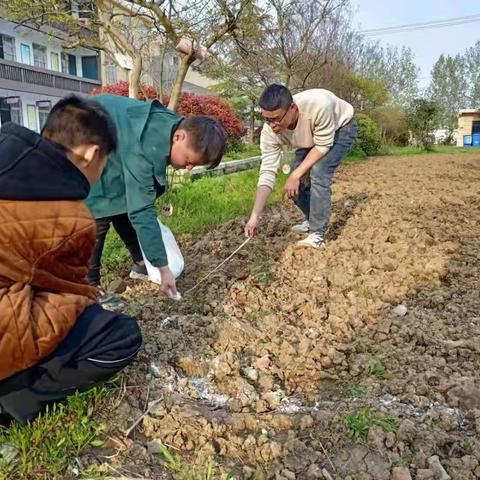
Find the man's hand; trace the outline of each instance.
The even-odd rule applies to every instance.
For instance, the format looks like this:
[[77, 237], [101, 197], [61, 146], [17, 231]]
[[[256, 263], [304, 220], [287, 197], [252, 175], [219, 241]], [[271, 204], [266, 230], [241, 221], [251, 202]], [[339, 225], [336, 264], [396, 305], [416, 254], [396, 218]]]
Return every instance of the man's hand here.
[[284, 187], [284, 191], [286, 196], [291, 199], [298, 195], [299, 191], [300, 180], [295, 173], [292, 173], [288, 178], [286, 182]]
[[252, 213], [246, 225], [244, 230], [245, 232], [245, 236], [249, 237], [250, 238], [254, 238], [258, 235], [258, 231], [257, 227], [259, 219], [257, 215], [253, 213]]
[[161, 282], [160, 289], [169, 299], [176, 295], [177, 292], [175, 279], [171, 271], [168, 266], [159, 268], [161, 275]]

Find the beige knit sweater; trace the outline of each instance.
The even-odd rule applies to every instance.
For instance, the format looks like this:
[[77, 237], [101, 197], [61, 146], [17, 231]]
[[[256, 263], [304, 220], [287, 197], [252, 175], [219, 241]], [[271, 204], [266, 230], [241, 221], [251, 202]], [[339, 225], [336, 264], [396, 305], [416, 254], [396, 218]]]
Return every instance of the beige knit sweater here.
[[354, 113], [353, 107], [347, 102], [339, 98], [329, 91], [322, 89], [313, 89], [304, 91], [293, 96], [294, 103], [298, 106], [299, 114], [297, 125], [294, 130], [286, 130], [277, 135], [266, 122], [263, 127], [260, 141], [262, 156], [258, 186], [264, 185], [273, 189], [283, 149], [306, 148], [316, 147], [320, 152], [327, 152], [333, 144], [335, 132], [351, 120]]

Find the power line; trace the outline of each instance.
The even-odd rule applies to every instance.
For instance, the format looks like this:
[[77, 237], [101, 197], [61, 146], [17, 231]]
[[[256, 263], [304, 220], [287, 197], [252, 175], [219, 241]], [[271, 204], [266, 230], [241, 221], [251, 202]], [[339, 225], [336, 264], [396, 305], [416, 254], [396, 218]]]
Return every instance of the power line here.
[[388, 30], [407, 27], [421, 26], [439, 23], [454, 21], [471, 19], [480, 17], [480, 14], [476, 14], [472, 15], [459, 17], [455, 17], [441, 20], [430, 20], [432, 21], [414, 23], [395, 26], [378, 28], [365, 30], [359, 33], [371, 33], [379, 31]]
[[370, 36], [385, 35], [399, 33], [418, 31], [425, 30], [448, 27], [466, 24], [470, 23], [474, 23], [480, 21], [480, 17], [479, 19], [459, 22], [453, 22], [421, 27], [416, 27], [408, 29], [400, 29], [389, 31], [377, 32], [375, 33], [365, 34], [365, 36]]
[[471, 16], [456, 17], [439, 20], [424, 22], [420, 22], [396, 26], [372, 29], [365, 30], [358, 32], [366, 36], [372, 36], [388, 34], [401, 33], [414, 31], [447, 27], [477, 22], [480, 22], [480, 14], [470, 15]]

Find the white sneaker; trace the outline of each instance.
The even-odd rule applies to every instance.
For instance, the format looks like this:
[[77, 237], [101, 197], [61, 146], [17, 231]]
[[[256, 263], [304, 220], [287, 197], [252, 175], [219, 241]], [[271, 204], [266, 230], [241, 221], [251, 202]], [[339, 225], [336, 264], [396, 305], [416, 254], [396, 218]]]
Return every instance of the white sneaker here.
[[148, 272], [145, 265], [141, 265], [136, 263], [132, 266], [129, 276], [131, 279], [136, 280], [149, 281]]
[[308, 233], [309, 231], [309, 222], [310, 221], [306, 220], [305, 221], [299, 224], [294, 225], [291, 227], [291, 231], [295, 233]]
[[307, 247], [319, 249], [324, 247], [325, 245], [325, 241], [323, 235], [317, 232], [314, 232], [309, 234], [306, 238], [298, 242], [297, 241], [297, 246], [300, 247]]

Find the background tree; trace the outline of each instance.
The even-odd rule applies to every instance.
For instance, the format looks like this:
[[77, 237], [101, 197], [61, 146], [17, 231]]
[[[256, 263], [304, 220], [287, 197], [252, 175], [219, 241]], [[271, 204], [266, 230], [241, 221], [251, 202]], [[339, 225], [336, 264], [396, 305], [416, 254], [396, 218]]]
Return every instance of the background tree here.
[[431, 83], [428, 91], [429, 97], [432, 101], [436, 102], [440, 109], [440, 126], [447, 129], [451, 132], [457, 128], [458, 110], [469, 107], [467, 65], [463, 55], [457, 55], [454, 57], [441, 55], [433, 67], [431, 74]]
[[[273, 82], [280, 82], [289, 86], [293, 93], [309, 88], [327, 88], [353, 104], [357, 110], [368, 111], [383, 105], [395, 105], [404, 108], [418, 95], [418, 69], [415, 65], [411, 50], [383, 47], [366, 39], [353, 28], [351, 10], [347, 1], [325, 2], [319, 1], [311, 3], [307, 9], [305, 3], [292, 0], [268, 0], [262, 9], [256, 7], [250, 29], [243, 28], [229, 41], [224, 42], [221, 49], [207, 62], [208, 72], [225, 83], [221, 94], [228, 97], [229, 89], [242, 92], [255, 103], [264, 87]], [[298, 41], [300, 37], [304, 39], [303, 43]]]
[[480, 41], [477, 41], [473, 47], [468, 48], [465, 54], [466, 69], [467, 77], [469, 84], [469, 106], [472, 108], [480, 108]]
[[409, 48], [403, 47], [401, 49], [391, 46], [383, 47], [376, 43], [367, 45], [360, 45], [360, 50], [357, 60], [359, 64], [357, 68], [359, 74], [372, 79], [383, 84], [389, 95], [389, 105], [406, 108], [411, 104], [414, 99], [418, 97], [419, 92], [418, 79], [419, 70], [415, 63], [413, 53]]
[[371, 117], [379, 127], [383, 143], [387, 145], [407, 145], [409, 140], [409, 133], [406, 112], [401, 108], [393, 106], [380, 106], [370, 111], [370, 115]]
[[418, 145], [426, 149], [430, 149], [432, 147], [434, 140], [432, 133], [440, 124], [442, 120], [442, 114], [440, 108], [436, 102], [429, 100], [420, 98], [414, 100], [408, 112], [407, 119], [408, 126], [417, 144]]
[[45, 26], [49, 26], [52, 33], [55, 27], [60, 28], [65, 37], [64, 45], [66, 49], [81, 46], [107, 51], [113, 59], [115, 50], [124, 53], [133, 61], [129, 76], [130, 95], [136, 97], [143, 67], [143, 56], [148, 53], [151, 33], [160, 34], [171, 47], [177, 49], [181, 58], [175, 81], [170, 94], [169, 108], [175, 109], [187, 71], [197, 58], [203, 58], [211, 47], [238, 28], [245, 6], [250, 4], [252, 0], [197, 0], [187, 3], [170, 0], [153, 1], [149, 0], [82, 0], [78, 2], [82, 15], [70, 6], [74, 3], [61, 0], [0, 0], [0, 7], [8, 18], [46, 31]]
[[130, 0], [129, 4], [132, 10], [141, 14], [147, 13], [159, 33], [164, 35], [165, 39], [180, 52], [181, 59], [174, 84], [170, 93], [170, 99], [168, 107], [175, 111], [186, 74], [191, 65], [198, 59], [204, 59], [209, 49], [239, 28], [244, 11], [252, 0], [198, 0], [186, 3], [178, 2], [169, 3], [165, 1], [154, 2], [149, 0]]

